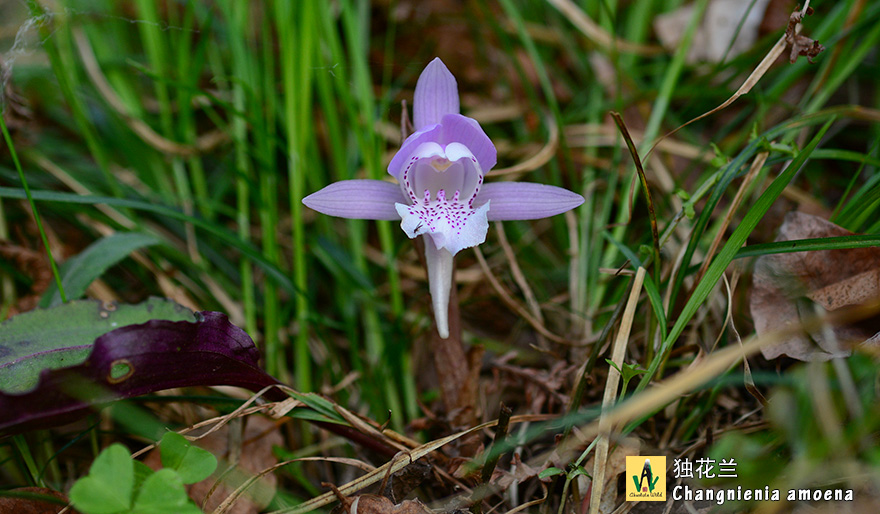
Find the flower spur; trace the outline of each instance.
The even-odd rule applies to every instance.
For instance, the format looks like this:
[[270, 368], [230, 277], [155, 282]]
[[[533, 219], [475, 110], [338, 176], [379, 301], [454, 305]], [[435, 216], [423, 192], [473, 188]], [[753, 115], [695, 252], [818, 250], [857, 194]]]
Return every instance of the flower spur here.
[[484, 176], [496, 163], [496, 148], [475, 119], [461, 115], [456, 80], [439, 58], [435, 58], [424, 69], [416, 85], [413, 108], [414, 133], [407, 138], [388, 166], [388, 173], [397, 180], [397, 184], [376, 180], [347, 180], [334, 183], [302, 199], [305, 205], [321, 213], [345, 218], [401, 221], [401, 227], [408, 237], [424, 236], [429, 287], [438, 333], [444, 339], [448, 337], [448, 308], [454, 255], [463, 249], [485, 242], [489, 221], [540, 219], [562, 213], [581, 205], [585, 201], [580, 195], [559, 187], [533, 183], [500, 182], [483, 183]]

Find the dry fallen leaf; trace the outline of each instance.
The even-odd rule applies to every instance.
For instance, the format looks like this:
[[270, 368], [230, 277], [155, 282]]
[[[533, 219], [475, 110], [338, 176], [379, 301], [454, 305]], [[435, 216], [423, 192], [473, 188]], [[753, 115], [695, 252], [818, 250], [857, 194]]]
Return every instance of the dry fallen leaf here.
[[[812, 302], [829, 311], [880, 297], [880, 247], [850, 249], [787, 253], [761, 256], [756, 260], [750, 306], [758, 336], [772, 330], [800, 324], [801, 319], [816, 315]], [[857, 325], [840, 326], [824, 331], [795, 335], [776, 345], [761, 349], [766, 359], [774, 359], [784, 354], [800, 360], [826, 360], [833, 357], [850, 355], [852, 343], [880, 344], [880, 333], [875, 323], [862, 323]], [[799, 212], [791, 212], [786, 217], [776, 241], [829, 237], [846, 236], [852, 233], [822, 218]]]
[[[708, 5], [702, 20], [696, 32], [687, 56], [688, 63], [704, 61], [713, 63], [732, 58], [749, 49], [757, 39], [759, 30], [769, 0], [758, 0], [753, 2], [738, 0], [712, 0]], [[673, 49], [678, 46], [693, 15], [694, 4], [688, 4], [673, 11], [656, 17], [654, 27], [661, 42], [666, 49]]]
[[[47, 501], [42, 501], [35, 499], [11, 497], [0, 497], [0, 514], [55, 514], [64, 509], [65, 505], [52, 503]], [[14, 489], [10, 492], [27, 493], [53, 497], [66, 502], [69, 500], [61, 493], [50, 489], [38, 487], [25, 487], [23, 488]], [[77, 514], [77, 511], [71, 509], [64, 511], [69, 514]]]
[[795, 11], [790, 17], [788, 26], [785, 33], [786, 41], [791, 48], [790, 57], [790, 62], [794, 64], [799, 56], [806, 56], [809, 62], [813, 64], [813, 58], [825, 49], [818, 41], [797, 33], [796, 27], [802, 20], [805, 15], [812, 15], [813, 9], [808, 7], [805, 13], [801, 11]]
[[418, 500], [406, 500], [396, 505], [389, 499], [383, 496], [379, 496], [370, 494], [364, 494], [351, 497], [346, 497], [334, 487], [334, 491], [340, 501], [339, 505], [333, 509], [332, 514], [434, 514], [425, 505]]

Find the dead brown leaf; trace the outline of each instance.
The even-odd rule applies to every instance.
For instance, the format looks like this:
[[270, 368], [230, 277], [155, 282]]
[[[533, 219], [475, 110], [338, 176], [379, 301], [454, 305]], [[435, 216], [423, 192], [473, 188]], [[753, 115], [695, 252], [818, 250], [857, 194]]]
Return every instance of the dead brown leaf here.
[[[711, 0], [708, 5], [693, 40], [687, 56], [688, 63], [703, 61], [714, 63], [737, 56], [750, 48], [757, 40], [759, 28], [770, 0], [757, 0], [753, 2], [737, 0]], [[679, 44], [693, 15], [695, 4], [691, 3], [670, 12], [657, 16], [654, 21], [654, 28], [663, 46], [671, 50], [675, 49]]]
[[[0, 497], [0, 514], [56, 514], [64, 509], [65, 505], [36, 499], [16, 497]], [[25, 487], [11, 490], [14, 493], [27, 493], [35, 495], [48, 496], [67, 502], [68, 500], [62, 493], [50, 489], [38, 487]], [[71, 514], [79, 514], [75, 510], [69, 509], [64, 512]]]
[[[758, 335], [788, 326], [800, 325], [801, 320], [815, 314], [810, 301], [829, 311], [880, 297], [880, 247], [787, 253], [762, 256], [756, 260], [750, 306]], [[880, 336], [876, 323], [840, 326], [828, 330], [794, 335], [776, 345], [761, 348], [766, 359], [774, 359], [784, 354], [800, 360], [825, 360], [838, 356], [848, 356], [851, 352], [851, 343], [879, 344]], [[790, 212], [786, 218], [775, 241], [844, 236], [852, 233], [822, 218], [799, 212]]]
[[824, 46], [817, 41], [796, 32], [796, 28], [805, 15], [811, 15], [814, 9], [807, 7], [806, 12], [797, 10], [791, 14], [785, 35], [786, 41], [791, 48], [790, 55], [790, 62], [794, 64], [799, 56], [805, 56], [811, 64], [814, 58], [821, 52], [824, 51]]
[[341, 503], [330, 512], [334, 514], [432, 514], [432, 511], [417, 499], [413, 500], [406, 500], [398, 504], [394, 504], [391, 500], [383, 496], [379, 496], [370, 494], [364, 494], [351, 497], [345, 496], [338, 488], [331, 484], [327, 483], [322, 483], [326, 487], [330, 487], [340, 502]]
[[12, 242], [0, 240], [0, 258], [9, 261], [15, 268], [31, 277], [33, 281], [29, 294], [21, 297], [17, 303], [10, 308], [8, 315], [10, 316], [35, 309], [42, 295], [52, 283], [53, 277], [49, 262], [45, 253], [14, 244]]
[[347, 506], [343, 504], [342, 508], [333, 512], [342, 512], [354, 514], [434, 514], [425, 505], [418, 500], [406, 500], [396, 505], [386, 497], [366, 494], [354, 497]]

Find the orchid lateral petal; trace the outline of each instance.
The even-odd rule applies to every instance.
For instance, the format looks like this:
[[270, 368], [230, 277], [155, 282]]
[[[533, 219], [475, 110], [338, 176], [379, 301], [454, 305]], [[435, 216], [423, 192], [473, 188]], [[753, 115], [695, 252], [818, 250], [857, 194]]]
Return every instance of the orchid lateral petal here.
[[418, 151], [420, 146], [428, 142], [439, 142], [442, 128], [439, 124], [434, 124], [426, 127], [410, 135], [402, 144], [400, 149], [393, 157], [387, 168], [389, 174], [400, 182], [400, 174], [410, 160]]
[[467, 147], [477, 160], [484, 173], [490, 170], [497, 163], [497, 153], [494, 145], [476, 120], [459, 114], [448, 114], [442, 117], [442, 124], [435, 124], [427, 126], [409, 136], [403, 143], [400, 149], [394, 156], [388, 166], [388, 173], [400, 181], [400, 174], [416, 153], [421, 145], [428, 142], [435, 142], [445, 147], [451, 143], [459, 143]]
[[439, 123], [444, 115], [460, 113], [459, 97], [455, 78], [439, 58], [435, 58], [428, 64], [419, 77], [415, 90], [413, 111], [415, 129], [419, 130], [427, 126]]
[[441, 121], [442, 131], [442, 144], [457, 142], [466, 146], [475, 157], [484, 173], [492, 169], [497, 161], [497, 152], [495, 146], [476, 120], [459, 114], [450, 114], [443, 117]]
[[441, 338], [445, 339], [449, 337], [448, 316], [448, 307], [452, 282], [453, 254], [445, 249], [438, 249], [435, 245], [432, 238], [425, 236], [424, 241], [429, 287], [437, 330]]
[[578, 207], [584, 202], [584, 198], [580, 195], [559, 187], [535, 183], [505, 182], [495, 182], [493, 183], [484, 183], [477, 197], [475, 208], [485, 202], [491, 201], [491, 207], [488, 213], [488, 221], [522, 220], [539, 219], [553, 216]]
[[388, 220], [396, 220], [400, 219], [395, 208], [395, 203], [407, 202], [398, 184], [376, 180], [361, 179], [335, 182], [308, 196], [301, 201], [308, 207], [323, 214], [352, 219]]

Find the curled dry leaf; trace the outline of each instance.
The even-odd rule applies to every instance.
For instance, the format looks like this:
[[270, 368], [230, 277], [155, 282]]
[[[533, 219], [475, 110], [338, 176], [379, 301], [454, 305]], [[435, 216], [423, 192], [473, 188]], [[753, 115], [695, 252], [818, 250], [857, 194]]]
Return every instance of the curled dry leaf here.
[[[810, 303], [814, 302], [826, 310], [831, 311], [847, 306], [859, 304], [880, 296], [880, 247], [786, 253], [761, 256], [756, 260], [750, 306], [758, 335], [777, 329], [800, 324], [801, 319], [813, 316], [815, 312]], [[839, 326], [822, 332], [800, 334], [790, 337], [776, 345], [761, 349], [765, 358], [772, 359], [785, 355], [801, 360], [823, 360], [851, 354], [851, 343], [880, 344], [880, 333], [876, 325], [862, 323], [858, 325]], [[798, 212], [791, 212], [786, 217], [776, 241], [845, 236], [852, 233], [822, 218]]]
[[794, 64], [799, 56], [805, 56], [811, 64], [814, 58], [821, 52], [824, 51], [824, 46], [817, 41], [812, 39], [797, 32], [797, 26], [802, 20], [805, 14], [810, 16], [813, 12], [813, 9], [808, 7], [805, 12], [797, 10], [791, 14], [785, 35], [786, 41], [791, 48], [790, 55], [790, 62]]

